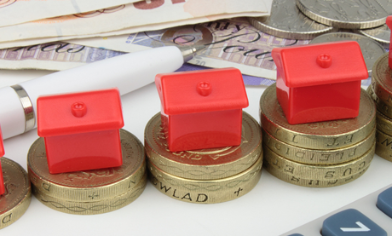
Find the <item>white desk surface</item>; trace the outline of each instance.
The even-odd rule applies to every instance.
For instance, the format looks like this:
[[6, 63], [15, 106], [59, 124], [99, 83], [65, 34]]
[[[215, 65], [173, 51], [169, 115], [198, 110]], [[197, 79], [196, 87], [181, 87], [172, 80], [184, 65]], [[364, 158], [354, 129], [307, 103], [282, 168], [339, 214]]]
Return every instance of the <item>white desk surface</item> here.
[[[53, 210], [45, 206], [33, 197], [31, 204], [25, 214], [16, 222], [0, 231], [0, 236], [39, 235], [96, 235], [178, 235], [185, 236], [201, 235], [205, 236], [232, 235], [254, 235], [277, 236], [304, 224], [392, 183], [392, 163], [375, 156], [370, 167], [362, 177], [348, 184], [336, 187], [316, 189], [296, 186], [282, 181], [272, 176], [263, 169], [261, 179], [255, 188], [249, 193], [238, 199], [223, 203], [207, 205], [192, 204], [175, 200], [162, 194], [149, 183], [141, 196], [129, 205], [116, 211], [99, 215], [82, 216], [67, 214]], [[144, 127], [150, 118], [160, 110], [160, 102], [154, 85], [151, 84], [122, 97], [122, 101], [125, 124], [124, 128], [134, 134], [143, 142]], [[5, 156], [16, 161], [26, 168], [26, 158], [29, 147], [37, 138], [36, 129], [22, 135], [5, 140]], [[44, 75], [51, 72], [29, 70], [21, 71], [12, 71], [0, 70], [0, 87], [10, 85]], [[244, 110], [250, 114], [259, 122], [259, 100], [264, 88], [258, 87], [247, 87], [250, 106]]]

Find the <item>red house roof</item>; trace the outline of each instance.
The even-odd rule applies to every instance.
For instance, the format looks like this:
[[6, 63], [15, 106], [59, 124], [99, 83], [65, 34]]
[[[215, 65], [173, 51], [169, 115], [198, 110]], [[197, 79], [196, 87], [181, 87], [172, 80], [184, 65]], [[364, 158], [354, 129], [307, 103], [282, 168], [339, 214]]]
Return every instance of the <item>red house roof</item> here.
[[386, 23], [389, 28], [391, 29], [392, 27], [392, 16], [388, 16], [386, 19]]
[[163, 108], [164, 113], [169, 115], [226, 110], [235, 109], [241, 109], [248, 106], [248, 100], [241, 72], [235, 68], [226, 68], [224, 69], [214, 69], [197, 71], [163, 74], [158, 74], [155, 79], [156, 84]]
[[281, 48], [274, 48], [272, 51], [272, 56], [280, 74], [287, 87], [301, 87], [335, 83], [347, 82], [361, 80], [368, 78], [368, 72], [359, 44], [354, 41], [342, 41], [339, 42], [301, 46]]
[[117, 89], [111, 89], [109, 90], [104, 90], [96, 91], [39, 97], [37, 100], [37, 127], [39, 136], [44, 137], [59, 135], [64, 135], [97, 131], [115, 129], [119, 129], [124, 126], [120, 97], [119, 93]]
[[[0, 157], [3, 157], [5, 153], [4, 148], [2, 134], [2, 133], [0, 128]], [[1, 168], [0, 170], [1, 172]]]
[[[391, 30], [392, 28], [392, 15], [388, 16], [386, 19], [386, 23], [389, 29]], [[389, 49], [389, 64], [390, 68], [392, 66], [391, 63], [392, 54], [391, 50], [392, 48], [392, 44], [390, 44]], [[392, 36], [391, 38], [392, 34], [390, 34], [391, 36], [389, 37], [391, 40]]]

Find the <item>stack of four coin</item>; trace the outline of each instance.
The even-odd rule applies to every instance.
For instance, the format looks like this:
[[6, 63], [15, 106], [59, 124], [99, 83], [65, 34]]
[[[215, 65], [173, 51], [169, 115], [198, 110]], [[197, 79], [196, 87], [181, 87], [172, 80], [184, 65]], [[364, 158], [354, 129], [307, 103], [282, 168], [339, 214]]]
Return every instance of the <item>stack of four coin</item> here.
[[161, 125], [161, 117], [159, 113], [152, 117], [145, 129], [145, 146], [151, 182], [159, 191], [172, 198], [183, 201], [193, 203], [217, 203], [232, 200], [242, 196], [252, 190], [259, 180], [261, 175], [261, 169], [263, 161], [262, 156], [262, 150], [260, 126], [251, 116], [243, 111], [242, 126], [242, 138], [240, 146], [173, 152], [168, 149], [167, 140], [167, 133]]
[[287, 121], [276, 97], [276, 86], [272, 85], [265, 90], [260, 100], [260, 113], [263, 132], [263, 140], [265, 164], [267, 170], [273, 175], [284, 181], [301, 186], [316, 187], [328, 187], [340, 185], [350, 182], [363, 174], [369, 166], [374, 154], [375, 148], [375, 124], [376, 110], [372, 100], [365, 91], [362, 91], [358, 118], [305, 124], [290, 125]]
[[376, 154], [383, 158], [387, 160], [392, 161], [392, 84], [391, 79], [392, 72], [388, 64], [388, 52], [381, 57], [377, 60], [373, 67], [372, 82], [371, 86], [369, 86], [367, 90], [375, 102], [377, 109], [377, 117], [376, 148]]

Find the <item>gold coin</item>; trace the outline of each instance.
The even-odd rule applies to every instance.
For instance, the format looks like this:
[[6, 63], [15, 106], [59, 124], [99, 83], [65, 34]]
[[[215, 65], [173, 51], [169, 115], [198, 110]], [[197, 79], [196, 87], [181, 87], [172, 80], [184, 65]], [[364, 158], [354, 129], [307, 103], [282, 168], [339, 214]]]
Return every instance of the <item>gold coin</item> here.
[[5, 157], [0, 158], [3, 174], [4, 183], [5, 189], [5, 193], [0, 196], [0, 229], [10, 225], [20, 218], [25, 212], [29, 206], [31, 199], [31, 189], [29, 180], [26, 171], [17, 163]]
[[186, 202], [206, 204], [223, 202], [235, 199], [242, 196], [252, 190], [259, 180], [261, 175], [262, 158], [260, 157], [255, 164], [243, 172], [231, 177], [215, 180], [192, 180], [174, 176], [164, 172], [156, 167], [155, 165], [148, 161], [148, 167], [151, 173], [150, 180], [152, 183], [159, 191], [172, 198]]
[[368, 87], [368, 92], [372, 97], [376, 104], [377, 110], [381, 113], [388, 118], [392, 119], [392, 89], [392, 82], [390, 78], [392, 74], [388, 64], [388, 52], [378, 59], [373, 67], [374, 72], [372, 75], [372, 85]]
[[392, 120], [389, 118], [383, 115], [382, 113], [378, 112], [377, 113], [377, 117], [376, 121], [377, 125], [377, 130], [379, 130], [388, 135], [392, 136]]
[[374, 144], [375, 140], [375, 134], [376, 130], [374, 128], [370, 135], [363, 140], [351, 146], [339, 149], [324, 150], [320, 149], [308, 149], [297, 147], [290, 145], [278, 140], [265, 131], [263, 133], [263, 142], [264, 148], [269, 148], [275, 153], [289, 160], [305, 164], [320, 165], [327, 165], [338, 164], [350, 161], [358, 158], [365, 154]]
[[388, 135], [384, 133], [379, 130], [377, 130], [376, 135], [376, 149], [375, 153], [379, 156], [389, 161], [392, 161], [392, 136]]
[[[379, 122], [384, 122], [384, 123], [392, 119], [392, 107], [388, 106], [385, 102], [379, 99], [372, 88], [372, 86], [369, 86], [367, 90], [367, 91], [374, 101], [377, 109], [376, 121], [377, 127], [378, 129], [380, 126]], [[381, 124], [384, 125], [386, 124]]]
[[[383, 101], [378, 98], [374, 91], [374, 87], [376, 86], [375, 82], [372, 82], [372, 85], [368, 86], [367, 91], [366, 89], [367, 92], [371, 97], [374, 101], [377, 109], [376, 122], [378, 130], [380, 126], [384, 126], [388, 124], [387, 122], [392, 118], [392, 107], [389, 106]], [[383, 124], [380, 124], [380, 122], [383, 122]]]
[[363, 89], [361, 92], [361, 98], [358, 118], [339, 120], [292, 125], [287, 122], [282, 109], [279, 104], [276, 95], [276, 85], [271, 85], [263, 93], [260, 100], [260, 113], [262, 128], [277, 139], [291, 145], [304, 148], [315, 149], [337, 149], [347, 147], [357, 143], [369, 136], [375, 126], [376, 109], [374, 103], [368, 94]]
[[109, 199], [127, 192], [136, 183], [138, 183], [145, 173], [145, 165], [144, 148], [140, 141], [132, 134], [124, 130], [120, 130], [123, 164], [119, 167], [95, 170], [84, 171], [56, 174], [50, 174], [49, 172], [45, 150], [45, 144], [42, 138], [37, 139], [32, 145], [28, 153], [28, 169], [29, 177], [33, 185], [41, 192], [46, 195], [57, 199], [61, 199], [69, 201], [84, 202], [101, 201], [105, 199]]
[[389, 69], [388, 61], [389, 53], [386, 53], [376, 61], [373, 67], [372, 72], [373, 70], [372, 77], [372, 83], [374, 92], [378, 98], [382, 101], [388, 106], [392, 107], [392, 78], [391, 80], [392, 72], [390, 68]]
[[145, 173], [139, 183], [133, 186], [126, 192], [120, 195], [105, 199], [101, 201], [85, 202], [79, 202], [69, 201], [53, 197], [45, 194], [33, 186], [33, 191], [36, 198], [42, 203], [52, 209], [62, 212], [71, 214], [82, 215], [87, 215], [100, 214], [116, 210], [121, 208], [129, 204], [139, 197], [144, 190], [147, 182], [147, 174]]
[[326, 187], [332, 187], [342, 185], [350, 182], [358, 178], [363, 175], [368, 168], [368, 166], [364, 167], [361, 171], [355, 173], [347, 177], [333, 179], [329, 180], [311, 179], [307, 179], [301, 178], [289, 173], [281, 171], [281, 170], [272, 166], [268, 165], [267, 164], [266, 168], [269, 173], [283, 181], [300, 186], [309, 187], [319, 188]]
[[282, 172], [288, 173], [302, 179], [321, 180], [330, 180], [350, 177], [351, 175], [361, 171], [364, 168], [368, 166], [373, 158], [375, 151], [375, 143], [373, 143], [371, 149], [359, 158], [352, 161], [335, 165], [324, 165], [326, 166], [304, 164], [295, 162], [284, 158], [273, 152], [271, 149], [267, 148], [264, 149], [265, 160], [266, 166], [272, 166]]
[[145, 148], [147, 156], [154, 165], [161, 170], [167, 173], [178, 177], [201, 180], [220, 179], [235, 175], [247, 169], [255, 163], [262, 153], [262, 146], [261, 129], [257, 122], [247, 113], [243, 111], [242, 122], [242, 143], [238, 146], [234, 146], [221, 148], [205, 149], [188, 151], [172, 152], [168, 149], [167, 140], [167, 134], [161, 126], [160, 113], [156, 114], [147, 124], [145, 130]]
[[392, 107], [389, 106], [383, 101], [379, 99], [378, 102], [375, 103], [377, 108], [377, 112], [378, 111], [387, 117], [391, 119], [392, 119]]

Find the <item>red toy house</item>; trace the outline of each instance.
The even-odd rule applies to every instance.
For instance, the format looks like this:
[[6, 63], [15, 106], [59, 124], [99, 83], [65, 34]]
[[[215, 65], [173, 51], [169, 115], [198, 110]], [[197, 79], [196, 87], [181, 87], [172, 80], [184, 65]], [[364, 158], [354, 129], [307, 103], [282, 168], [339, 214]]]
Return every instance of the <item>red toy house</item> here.
[[155, 81], [161, 101], [161, 110], [162, 126], [168, 133], [168, 146], [171, 151], [178, 151], [230, 146], [239, 145], [241, 141], [242, 113], [242, 108], [249, 106], [246, 92], [241, 73], [238, 69], [232, 68], [225, 69], [215, 69], [198, 71], [164, 74], [157, 74]]
[[96, 91], [40, 97], [37, 100], [37, 121], [38, 135], [44, 137], [46, 152], [50, 174], [105, 168], [122, 166], [122, 157], [119, 130], [124, 125], [119, 91], [115, 89]]
[[0, 129], [0, 196], [4, 194], [5, 192], [5, 187], [3, 175], [1, 163], [1, 157], [3, 157], [5, 153], [4, 150], [3, 141], [1, 131]]
[[368, 71], [358, 43], [353, 41], [344, 41], [340, 42], [281, 48], [274, 48], [272, 51], [272, 56], [277, 67], [277, 72], [276, 91], [278, 100], [289, 123], [294, 124], [306, 123], [340, 119], [351, 118], [358, 116], [361, 90], [361, 80], [368, 78]]
[[[392, 37], [392, 16], [388, 16], [386, 20], [386, 23], [388, 27], [391, 31], [391, 33], [390, 40]], [[392, 45], [390, 42], [389, 47], [389, 54], [388, 63], [390, 68], [392, 68], [392, 55], [391, 48], [392, 50]]]

